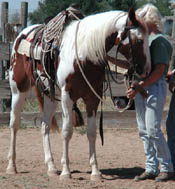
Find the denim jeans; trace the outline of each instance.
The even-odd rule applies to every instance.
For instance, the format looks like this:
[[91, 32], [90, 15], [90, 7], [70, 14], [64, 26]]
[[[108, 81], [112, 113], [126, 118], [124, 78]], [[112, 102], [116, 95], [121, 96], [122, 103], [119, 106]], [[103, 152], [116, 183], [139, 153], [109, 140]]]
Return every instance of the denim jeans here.
[[171, 161], [171, 157], [169, 149], [163, 134], [160, 128], [163, 110], [164, 105], [166, 97], [166, 82], [164, 79], [160, 79], [150, 86], [144, 89], [148, 91], [148, 97], [149, 98], [145, 99], [139, 94], [137, 94], [135, 98], [136, 113], [136, 117], [139, 131], [139, 135], [143, 142], [144, 146], [144, 152], [146, 157], [145, 164], [145, 171], [156, 175], [159, 173], [159, 164], [160, 166], [160, 171], [163, 172], [173, 172], [173, 166]]
[[173, 94], [171, 98], [168, 114], [166, 122], [167, 138], [167, 140], [170, 151], [172, 159], [173, 166], [174, 168], [174, 173], [175, 171], [175, 94]]

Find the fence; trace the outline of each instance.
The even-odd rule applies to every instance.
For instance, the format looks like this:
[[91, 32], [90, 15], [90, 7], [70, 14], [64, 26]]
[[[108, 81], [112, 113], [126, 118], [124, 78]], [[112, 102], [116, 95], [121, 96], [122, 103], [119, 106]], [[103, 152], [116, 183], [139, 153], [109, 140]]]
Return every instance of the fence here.
[[[6, 76], [8, 75], [8, 71], [7, 71], [9, 67], [10, 57], [12, 47], [12, 43], [7, 41], [7, 36], [5, 33], [5, 27], [8, 22], [8, 4], [7, 2], [3, 2], [1, 8], [2, 8], [1, 13], [1, 19], [2, 37], [0, 37], [1, 41], [0, 42], [0, 112], [4, 112], [0, 114], [0, 125], [4, 124], [8, 124], [10, 115], [8, 111], [9, 105], [10, 105], [11, 95], [9, 84], [7, 79], [6, 81]], [[22, 113], [21, 120], [22, 118], [22, 122], [28, 123], [31, 125], [39, 125], [40, 123], [41, 117], [40, 113]], [[128, 113], [125, 113], [121, 114], [117, 112], [105, 112], [105, 121], [107, 122], [111, 121], [109, 122], [112, 124], [117, 122], [116, 118], [119, 117], [124, 120], [127, 117]], [[27, 11], [28, 6], [26, 2], [22, 2], [21, 5], [21, 21], [20, 25], [22, 29], [23, 28], [26, 27], [27, 23], [27, 15], [28, 9]], [[112, 91], [115, 96], [124, 96], [125, 92], [125, 87], [122, 85], [116, 85], [116, 83], [112, 82], [111, 83]], [[136, 120], [131, 118], [131, 123], [133, 123], [133, 125], [136, 125], [135, 121]], [[135, 112], [130, 111], [130, 115], [132, 118], [134, 114], [135, 116]], [[58, 118], [60, 118], [62, 114], [58, 113], [57, 114]], [[106, 96], [110, 96], [109, 91], [107, 91]], [[175, 61], [175, 56], [173, 56], [173, 60]], [[174, 44], [172, 41], [173, 46], [174, 48]], [[174, 29], [173, 32], [175, 32]]]

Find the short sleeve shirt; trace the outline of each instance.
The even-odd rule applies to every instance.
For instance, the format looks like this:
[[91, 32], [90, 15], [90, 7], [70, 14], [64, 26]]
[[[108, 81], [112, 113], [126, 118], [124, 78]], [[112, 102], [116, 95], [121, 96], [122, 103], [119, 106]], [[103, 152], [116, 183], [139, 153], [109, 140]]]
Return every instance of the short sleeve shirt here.
[[163, 76], [166, 76], [168, 70], [169, 64], [169, 62], [171, 58], [172, 51], [172, 47], [169, 41], [161, 34], [153, 34], [149, 36], [149, 44], [150, 48], [151, 60], [152, 67], [153, 67], [158, 64], [164, 64], [166, 65], [165, 70], [163, 74]]

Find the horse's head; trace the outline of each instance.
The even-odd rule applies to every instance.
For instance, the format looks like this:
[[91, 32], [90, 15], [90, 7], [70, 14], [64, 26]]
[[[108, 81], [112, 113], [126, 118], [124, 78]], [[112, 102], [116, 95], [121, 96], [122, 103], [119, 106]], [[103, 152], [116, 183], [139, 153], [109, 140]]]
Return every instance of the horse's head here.
[[[145, 23], [139, 17], [137, 18], [133, 9], [131, 9], [128, 14], [122, 11], [110, 11], [92, 15], [86, 17], [80, 21], [74, 22], [67, 27], [64, 33], [63, 39], [63, 43], [68, 45], [70, 47], [70, 51], [75, 50], [71, 48], [76, 46], [77, 50], [78, 58], [84, 63], [86, 59], [96, 64], [103, 63], [106, 59], [106, 54], [114, 45], [118, 46], [118, 51], [122, 53], [128, 60], [132, 60], [131, 65], [140, 77], [145, 77], [150, 71], [151, 66], [150, 59], [150, 55], [148, 43], [148, 31]], [[72, 43], [72, 45], [69, 44]]]
[[130, 64], [132, 68], [140, 77], [144, 77], [150, 73], [151, 67], [150, 54], [148, 42], [148, 31], [146, 26], [142, 20], [135, 15], [135, 11], [131, 8], [129, 11], [128, 15], [123, 17], [123, 27], [119, 26], [120, 23], [119, 20], [116, 23], [116, 27], [120, 28], [120, 29], [117, 34], [116, 39], [116, 45], [118, 46], [117, 51], [118, 51], [124, 55], [130, 62]]

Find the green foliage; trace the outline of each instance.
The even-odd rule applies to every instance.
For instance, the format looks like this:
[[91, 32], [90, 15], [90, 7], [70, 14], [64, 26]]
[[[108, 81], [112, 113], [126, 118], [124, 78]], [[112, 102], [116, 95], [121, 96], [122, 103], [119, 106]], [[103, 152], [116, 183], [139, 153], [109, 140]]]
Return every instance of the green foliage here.
[[99, 12], [107, 11], [115, 9], [118, 10], [126, 10], [126, 12], [131, 5], [132, 7], [133, 2], [135, 2], [135, 0], [91, 0], [65, 0], [44, 0], [43, 2], [39, 2], [39, 6], [38, 7], [34, 12], [29, 14], [29, 18], [32, 24], [39, 23], [43, 23], [45, 18], [49, 16], [53, 16], [57, 15], [60, 11], [64, 10], [68, 7], [73, 3], [79, 3], [81, 7], [81, 12], [85, 15], [93, 14]]
[[83, 1], [85, 0], [80, 0], [79, 3], [81, 5], [81, 9], [84, 14], [87, 15], [91, 14], [92, 13], [96, 12], [98, 6], [97, 5], [97, 1], [93, 0]]
[[109, 3], [113, 8], [113, 9], [120, 10], [128, 11], [130, 7], [133, 7], [131, 6], [135, 7], [135, 2], [136, 4], [135, 0], [119, 0], [121, 1], [117, 0], [110, 0]]
[[147, 3], [149, 2], [146, 0], [140, 0], [136, 2], [136, 9], [146, 4]]
[[32, 99], [28, 98], [30, 99], [26, 99], [25, 103], [22, 110], [24, 112], [39, 112], [40, 111], [39, 108], [38, 104], [36, 100]]
[[171, 10], [170, 6], [171, 2], [170, 0], [148, 0], [150, 1], [146, 0], [140, 0], [136, 2], [136, 8], [138, 8], [145, 4], [149, 2], [150, 3], [151, 3], [156, 6], [159, 10], [161, 12], [162, 16], [167, 16], [171, 15]]
[[43, 2], [39, 2], [39, 6], [38, 7], [34, 12], [29, 14], [29, 18], [32, 24], [39, 23], [43, 23], [45, 18], [49, 16], [53, 16], [57, 15], [60, 11], [64, 10], [68, 7], [73, 3], [79, 3], [81, 7], [81, 12], [85, 15], [93, 14], [99, 12], [107, 11], [112, 10], [121, 10], [128, 11], [129, 8], [133, 6], [135, 9], [149, 2], [157, 6], [163, 16], [167, 14], [167, 16], [171, 14], [171, 11], [169, 6], [170, 4], [170, 0], [120, 0], [44, 0]]
[[156, 0], [156, 4], [155, 4], [158, 8], [162, 15], [163, 16], [167, 16], [171, 15], [170, 5], [170, 1], [168, 0]]

